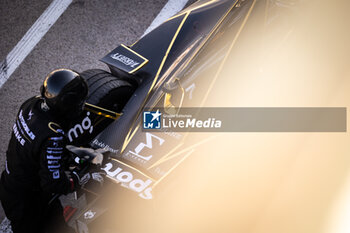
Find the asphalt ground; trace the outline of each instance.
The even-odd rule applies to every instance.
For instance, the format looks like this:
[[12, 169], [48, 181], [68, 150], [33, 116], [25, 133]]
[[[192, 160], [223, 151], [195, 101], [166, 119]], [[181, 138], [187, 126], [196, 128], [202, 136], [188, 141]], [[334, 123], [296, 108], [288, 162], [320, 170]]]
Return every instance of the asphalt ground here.
[[[1, 111], [0, 124], [0, 171], [4, 169], [5, 154], [16, 114], [22, 102], [32, 96], [39, 94], [39, 89], [45, 76], [51, 71], [58, 68], [68, 68], [80, 71], [95, 68], [108, 69], [105, 65], [98, 60], [121, 43], [126, 44], [132, 44], [142, 35], [167, 2], [167, 0], [150, 0], [146, 1], [136, 0], [74, 0], [71, 4], [15, 71], [10, 78], [0, 89], [0, 107]], [[0, 48], [0, 61], [4, 61], [7, 55], [51, 3], [51, 1], [43, 0], [26, 1], [22, 0], [0, 0], [0, 33], [1, 37]], [[3, 219], [4, 215], [1, 208], [0, 213], [0, 219]], [[188, 4], [195, 2], [189, 1]]]

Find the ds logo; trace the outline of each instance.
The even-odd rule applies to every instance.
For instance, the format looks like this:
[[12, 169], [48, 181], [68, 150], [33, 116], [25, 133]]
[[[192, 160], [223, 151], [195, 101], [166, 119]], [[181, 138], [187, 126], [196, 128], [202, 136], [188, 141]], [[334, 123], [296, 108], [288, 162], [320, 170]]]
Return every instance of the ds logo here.
[[143, 128], [146, 129], [160, 129], [161, 127], [161, 114], [158, 109], [156, 112], [152, 111], [145, 111], [143, 114]]

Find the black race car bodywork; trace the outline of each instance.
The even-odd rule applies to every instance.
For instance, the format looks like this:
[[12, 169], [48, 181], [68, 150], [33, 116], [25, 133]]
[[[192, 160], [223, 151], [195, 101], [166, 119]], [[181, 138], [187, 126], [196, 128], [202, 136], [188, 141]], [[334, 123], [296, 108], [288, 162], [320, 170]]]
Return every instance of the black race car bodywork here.
[[[207, 92], [201, 91], [215, 81], [215, 75], [211, 76], [211, 80], [205, 80], [201, 73], [216, 69], [212, 66], [219, 64], [229, 46], [228, 42], [221, 51], [215, 51], [211, 49], [204, 50], [208, 47], [219, 43], [220, 37], [219, 32], [230, 29], [230, 33], [237, 33], [249, 9], [253, 2], [246, 1], [242, 7], [233, 12], [237, 1], [203, 1], [193, 5], [184, 11], [173, 17], [130, 47], [133, 51], [148, 59], [147, 63], [134, 73], [136, 79], [142, 79], [139, 86], [123, 110], [123, 116], [103, 131], [101, 135], [95, 139], [95, 143], [101, 142], [119, 152], [110, 155], [113, 159], [106, 167], [110, 178], [121, 182], [113, 172], [124, 163], [138, 169], [132, 171], [140, 174], [144, 179], [152, 181], [147, 189], [143, 190], [139, 195], [146, 199], [152, 198], [152, 190], [155, 186], [171, 168], [177, 164], [190, 151], [174, 156], [172, 155], [184, 149], [184, 147], [179, 146], [185, 135], [175, 133], [171, 135], [164, 133], [142, 132], [142, 114], [145, 108], [163, 108], [167, 92], [176, 98], [184, 98], [181, 107], [199, 107], [202, 103]], [[109, 59], [116, 51], [112, 51], [103, 59], [111, 68], [112, 73], [120, 76], [120, 72], [115, 68], [113, 60]], [[192, 75], [185, 73], [199, 64], [203, 66], [196, 68], [196, 74]], [[228, 28], [228, 23], [234, 17], [237, 23]], [[172, 150], [173, 153], [166, 156], [176, 145], [178, 150]], [[203, 64], [202, 60], [210, 61], [211, 57], [211, 63]], [[173, 100], [175, 106], [179, 101]]]
[[[86, 186], [82, 208], [74, 214], [70, 221], [74, 223], [78, 232], [140, 232], [142, 224], [149, 223], [150, 215], [143, 221], [144, 217], [136, 216], [149, 210], [151, 202], [157, 200], [157, 194], [166, 196], [159, 186], [164, 183], [168, 175], [172, 173], [202, 144], [211, 139], [204, 137], [194, 139], [187, 133], [160, 131], [144, 132], [142, 122], [144, 110], [162, 108], [169, 112], [177, 108], [203, 106], [227, 59], [254, 8], [260, 3], [255, 0], [201, 0], [175, 15], [131, 46], [120, 45], [101, 60], [108, 65], [113, 76], [130, 89], [127, 102], [122, 104], [122, 109], [113, 109], [113, 99], [111, 105], [100, 104], [98, 100], [87, 106], [85, 114], [68, 133], [72, 144], [81, 145], [89, 144], [95, 148], [104, 148], [107, 159], [104, 164], [104, 169], [107, 173], [107, 181], [102, 189], [90, 189]], [[139, 226], [130, 226], [131, 219], [137, 219]], [[271, 1], [261, 1], [259, 6], [266, 10], [264, 4]], [[132, 217], [125, 217], [127, 211]], [[282, 4], [289, 1], [276, 1]]]

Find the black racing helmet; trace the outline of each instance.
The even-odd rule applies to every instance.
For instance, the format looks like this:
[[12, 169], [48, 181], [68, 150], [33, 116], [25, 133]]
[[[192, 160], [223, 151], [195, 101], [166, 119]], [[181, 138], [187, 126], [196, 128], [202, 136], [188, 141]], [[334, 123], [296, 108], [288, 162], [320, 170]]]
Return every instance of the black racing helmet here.
[[45, 79], [42, 87], [41, 88], [41, 94], [49, 108], [54, 112], [57, 116], [65, 118], [73, 118], [78, 116], [82, 113], [85, 102], [87, 98], [88, 92], [88, 88], [87, 84], [80, 74], [72, 70], [68, 69], [58, 69], [51, 72]]

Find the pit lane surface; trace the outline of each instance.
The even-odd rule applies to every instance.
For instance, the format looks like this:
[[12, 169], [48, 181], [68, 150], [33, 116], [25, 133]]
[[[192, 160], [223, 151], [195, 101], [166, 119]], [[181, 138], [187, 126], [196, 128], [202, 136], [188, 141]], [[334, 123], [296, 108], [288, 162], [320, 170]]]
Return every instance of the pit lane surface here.
[[[0, 119], [1, 136], [0, 141], [0, 171], [4, 169], [5, 154], [16, 114], [21, 103], [31, 96], [39, 94], [40, 85], [47, 74], [52, 70], [63, 67], [69, 68], [79, 71], [95, 68], [108, 69], [105, 65], [98, 60], [121, 43], [131, 44], [144, 34], [154, 19], [168, 2], [168, 0], [153, 0], [147, 1], [133, 0], [129, 1], [123, 0], [104, 1], [90, 0], [74, 0], [19, 66], [4, 85], [0, 89], [0, 107], [2, 115]], [[6, 57], [51, 3], [51, 1], [37, 0], [28, 2], [23, 0], [2, 0], [0, 4], [0, 33], [1, 37], [0, 48], [0, 61], [5, 61]], [[4, 219], [4, 214], [1, 208], [0, 213], [0, 220]], [[190, 0], [187, 5], [195, 1]]]

